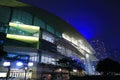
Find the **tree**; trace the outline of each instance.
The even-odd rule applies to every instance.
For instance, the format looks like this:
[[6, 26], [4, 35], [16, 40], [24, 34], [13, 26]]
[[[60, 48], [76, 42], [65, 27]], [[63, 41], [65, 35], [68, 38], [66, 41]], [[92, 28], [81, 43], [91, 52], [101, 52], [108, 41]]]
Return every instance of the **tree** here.
[[99, 64], [98, 62], [97, 66], [96, 70], [99, 72], [107, 73], [111, 72], [112, 74], [112, 72], [119, 73], [120, 71], [120, 64], [119, 63], [108, 58], [105, 59], [101, 61], [99, 61]]

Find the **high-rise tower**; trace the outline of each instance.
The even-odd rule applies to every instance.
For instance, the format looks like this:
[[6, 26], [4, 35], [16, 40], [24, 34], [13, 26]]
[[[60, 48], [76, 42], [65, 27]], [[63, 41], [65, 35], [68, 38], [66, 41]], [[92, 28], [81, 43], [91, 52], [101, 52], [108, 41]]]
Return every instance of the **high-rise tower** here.
[[95, 50], [96, 52], [95, 56], [99, 59], [101, 60], [102, 59], [106, 58], [108, 56], [106, 52], [106, 48], [105, 47], [104, 42], [103, 42], [99, 40], [94, 40], [90, 41], [90, 42], [92, 46]]

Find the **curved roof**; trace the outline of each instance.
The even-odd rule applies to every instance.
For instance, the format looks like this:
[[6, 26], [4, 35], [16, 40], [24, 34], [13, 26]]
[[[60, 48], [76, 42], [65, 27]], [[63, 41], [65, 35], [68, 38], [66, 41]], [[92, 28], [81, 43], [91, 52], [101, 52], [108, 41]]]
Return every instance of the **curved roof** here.
[[96, 53], [95, 52], [94, 50], [86, 40], [87, 39], [84, 39], [82, 35], [76, 30], [74, 30], [76, 29], [72, 27], [74, 26], [72, 26], [63, 20], [56, 16], [42, 9], [38, 8], [35, 7], [21, 2], [14, 0], [0, 0], [0, 5], [2, 6], [6, 6], [18, 8], [23, 10], [27, 11], [32, 14], [43, 20], [43, 21], [47, 23], [51, 26], [53, 27], [58, 31], [62, 33], [65, 33], [71, 37], [74, 37], [76, 39], [82, 39], [85, 45], [87, 45], [88, 49], [90, 49], [92, 53]]

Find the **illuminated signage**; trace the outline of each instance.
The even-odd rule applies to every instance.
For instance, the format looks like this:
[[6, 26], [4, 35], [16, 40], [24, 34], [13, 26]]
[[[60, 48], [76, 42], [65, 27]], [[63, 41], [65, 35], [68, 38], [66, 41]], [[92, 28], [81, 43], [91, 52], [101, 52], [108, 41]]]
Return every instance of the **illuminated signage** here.
[[13, 27], [18, 28], [31, 33], [39, 32], [40, 27], [38, 26], [26, 25], [27, 24], [14, 23], [10, 22], [9, 25], [11, 27]]
[[39, 40], [39, 38], [35, 37], [27, 36], [17, 35], [11, 34], [7, 34], [7, 38], [13, 39], [25, 42], [32, 43], [40, 41]]

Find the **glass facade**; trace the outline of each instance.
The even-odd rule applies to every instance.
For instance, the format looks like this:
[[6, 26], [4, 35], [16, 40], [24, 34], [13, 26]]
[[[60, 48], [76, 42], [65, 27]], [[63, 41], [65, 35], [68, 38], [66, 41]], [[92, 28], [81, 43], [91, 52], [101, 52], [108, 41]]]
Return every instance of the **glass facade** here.
[[54, 36], [46, 32], [43, 32], [42, 35], [42, 39], [43, 39], [52, 43], [56, 42], [55, 41], [55, 40]]
[[[34, 16], [31, 14], [19, 9], [10, 8], [6, 7], [0, 7], [0, 15], [1, 13], [0, 18], [1, 18], [0, 21], [0, 32], [4, 32], [7, 33], [7, 37], [6, 44], [4, 45], [10, 46], [8, 45], [12, 46], [10, 45], [14, 46], [29, 47], [38, 48], [38, 43], [40, 42], [36, 41], [38, 42], [32, 41], [34, 42], [30, 41], [27, 42], [27, 38], [32, 38], [33, 40], [37, 40], [35, 39], [39, 40], [39, 34], [42, 32], [38, 31], [39, 32], [32, 30], [34, 31], [30, 30], [30, 27], [31, 28], [33, 28], [29, 26], [34, 25], [36, 28], [36, 26], [46, 30], [47, 31], [59, 37], [61, 37], [61, 36], [60, 32], [56, 31], [53, 27], [47, 24], [43, 21], [35, 16]], [[44, 33], [43, 34], [43, 39], [44, 39], [52, 43], [54, 42], [54, 37], [51, 35]], [[26, 36], [26, 40], [22, 40], [20, 39], [25, 39]], [[26, 26], [29, 27], [29, 29], [27, 27], [27, 29], [26, 30]], [[19, 40], [18, 38], [19, 36]]]
[[57, 36], [61, 38], [62, 37], [62, 33], [56, 31], [55, 34]]
[[57, 51], [63, 55], [65, 55], [65, 47], [61, 45], [58, 45], [57, 47]]
[[[7, 37], [6, 35], [7, 39], [6, 43], [7, 41], [6, 45], [9, 45], [12, 46], [10, 45], [14, 46], [29, 47], [37, 48], [37, 46], [39, 42], [39, 31], [40, 33], [39, 29], [40, 31], [39, 27], [29, 25], [17, 23], [14, 23], [10, 22], [9, 25], [9, 29], [7, 33]], [[13, 44], [9, 42], [11, 42], [15, 43]]]
[[48, 31], [54, 34], [54, 28], [49, 25], [47, 25], [47, 31]]
[[[61, 36], [60, 32], [56, 31], [53, 27], [47, 24], [43, 21], [37, 17], [20, 9], [14, 8], [4, 7], [0, 7], [0, 32], [2, 32], [6, 33], [6, 41], [4, 45], [6, 46], [23, 47], [34, 48], [38, 48], [39, 43], [40, 44], [39, 40], [41, 32], [40, 28], [45, 30], [47, 31], [42, 32], [42, 39], [43, 39], [49, 42], [54, 43], [55, 41], [55, 37], [54, 37], [55, 35], [59, 37]], [[51, 64], [55, 64], [55, 60], [54, 58], [49, 56], [50, 57], [46, 56], [48, 57], [44, 56], [42, 56], [41, 59], [41, 61], [45, 63], [48, 62]], [[29, 59], [34, 62], [39, 62], [38, 56], [31, 56]], [[11, 55], [10, 53], [9, 56]], [[51, 33], [53, 34], [50, 34]]]
[[56, 65], [56, 63], [55, 60], [56, 62], [55, 58], [49, 57], [51, 56], [47, 56], [43, 55], [45, 56], [41, 56], [41, 63], [51, 64]]
[[35, 56], [30, 56], [30, 61], [35, 62], [39, 62], [39, 56], [37, 55], [33, 55]]
[[63, 55], [69, 57], [75, 58], [79, 59], [79, 57], [77, 53], [73, 50], [66, 47], [62, 45], [57, 45], [57, 51]]
[[0, 32], [7, 33], [8, 29], [8, 26], [5, 24], [0, 22]]
[[[88, 52], [88, 53], [92, 53], [91, 52], [88, 48], [89, 45], [86, 45], [84, 41], [85, 40], [80, 37], [79, 40], [78, 38], [75, 39], [75, 36], [67, 36], [68, 35], [63, 33], [67, 33], [68, 30], [63, 31], [62, 30], [63, 29], [58, 30], [57, 26], [53, 26], [52, 24], [47, 24], [49, 23], [48, 21], [50, 20], [46, 20], [46, 22], [44, 22], [45, 18], [40, 18], [41, 14], [37, 14], [31, 11], [27, 10], [27, 7], [21, 7], [17, 8], [11, 7], [4, 7], [0, 6], [0, 32], [6, 33], [6, 38], [4, 46], [7, 52], [7, 47], [12, 49], [11, 51], [15, 52], [15, 55], [11, 54], [8, 55], [8, 56], [13, 58], [15, 56], [20, 55], [17, 52], [22, 52], [20, 53], [21, 54], [25, 55], [29, 55], [29, 58], [25, 56], [21, 57], [20, 59], [24, 60], [24, 61], [29, 59], [29, 61], [31, 61], [35, 63], [41, 63], [57, 65], [56, 60], [58, 60], [64, 57], [70, 57], [73, 59], [79, 59], [79, 61], [81, 57], [79, 54], [83, 55], [87, 54], [82, 51], [84, 50]], [[62, 28], [65, 27], [63, 24]], [[9, 50], [8, 48], [8, 52], [10, 53]], [[33, 53], [32, 55], [32, 51], [33, 49]], [[68, 34], [69, 35], [70, 35], [69, 32]], [[16, 51], [13, 50], [16, 49]], [[19, 50], [22, 49], [24, 49], [23, 50]], [[26, 54], [23, 54], [24, 52]], [[62, 32], [59, 32], [60, 31], [62, 31]], [[70, 47], [73, 46], [72, 48]], [[77, 44], [77, 48], [76, 46]], [[27, 12], [28, 11], [30, 12]], [[65, 39], [62, 39], [63, 38]], [[18, 51], [17, 50], [18, 48]], [[42, 52], [43, 51], [45, 52]]]
[[[36, 47], [37, 48], [38, 41], [36, 42], [34, 41], [33, 43], [31, 39], [30, 41], [27, 39], [32, 38], [30, 39], [36, 38], [37, 39], [38, 38], [39, 40], [39, 36], [34, 36], [40, 33], [38, 32], [40, 31], [36, 31], [36, 32], [33, 30], [28, 30], [33, 27], [31, 27], [32, 21], [32, 15], [24, 11], [17, 9], [13, 9], [11, 13], [12, 13], [12, 14], [9, 24], [9, 29], [7, 33], [7, 41], [6, 45], [20, 46], [23, 47], [34, 47], [35, 48]], [[9, 42], [13, 41], [12, 42], [12, 43]]]
[[34, 21], [33, 25], [38, 26], [39, 26], [44, 29], [45, 29], [45, 23], [40, 19], [36, 17], [34, 17]]
[[[33, 15], [27, 12], [20, 9], [17, 9], [5, 7], [0, 7], [0, 31], [3, 32], [7, 33], [7, 34], [6, 38], [7, 37], [6, 41], [5, 46], [10, 46], [25, 47], [34, 48], [38, 49], [39, 47], [38, 46], [40, 43], [40, 39], [42, 39], [54, 44], [55, 44], [55, 42], [57, 38], [61, 38], [62, 37], [62, 33], [55, 30], [51, 25], [47, 24], [36, 16]], [[62, 45], [57, 44], [57, 51], [63, 55], [68, 57], [77, 56], [75, 52], [68, 48]], [[55, 64], [55, 58], [54, 58], [50, 56], [42, 55], [41, 58], [41, 62], [46, 63]], [[38, 62], [38, 56], [32, 56], [34, 57], [30, 57], [30, 59], [31, 61]], [[42, 29], [46, 30], [44, 31], [40, 30]], [[42, 37], [39, 36], [41, 33]], [[43, 52], [42, 54], [44, 54]]]
[[30, 24], [28, 25], [32, 24], [32, 15], [24, 11], [22, 11], [18, 9], [14, 9], [12, 13], [11, 23], [12, 22], [17, 22], [25, 24]]
[[6, 7], [0, 7], [0, 22], [3, 23], [8, 23], [10, 18], [11, 10], [10, 8]]

